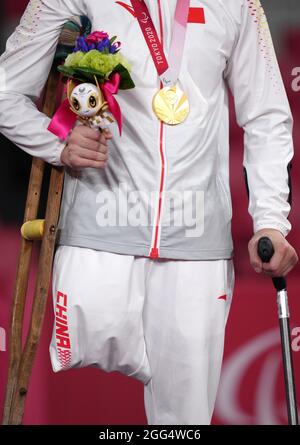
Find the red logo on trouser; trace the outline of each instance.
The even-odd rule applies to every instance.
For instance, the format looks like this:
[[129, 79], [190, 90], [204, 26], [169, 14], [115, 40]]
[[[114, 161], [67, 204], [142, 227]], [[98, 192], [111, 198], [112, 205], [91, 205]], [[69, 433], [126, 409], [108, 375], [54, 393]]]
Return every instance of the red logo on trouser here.
[[62, 368], [67, 368], [70, 366], [71, 358], [71, 345], [68, 325], [67, 308], [67, 295], [61, 292], [57, 292], [56, 300], [55, 317], [56, 341], [58, 356]]

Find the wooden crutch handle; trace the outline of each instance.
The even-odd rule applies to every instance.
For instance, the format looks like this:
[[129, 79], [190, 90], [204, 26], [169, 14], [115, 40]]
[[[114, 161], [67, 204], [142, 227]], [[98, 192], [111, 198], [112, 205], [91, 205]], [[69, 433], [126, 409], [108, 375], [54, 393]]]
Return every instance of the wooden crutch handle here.
[[[3, 424], [20, 424], [23, 418], [25, 399], [28, 387], [35, 354], [39, 340], [45, 311], [50, 280], [60, 206], [63, 184], [64, 172], [62, 168], [52, 167], [44, 229], [38, 269], [36, 286], [29, 331], [24, 350], [22, 352], [22, 330], [31, 256], [33, 244], [33, 240], [22, 237], [18, 263], [17, 275], [14, 289], [10, 333], [8, 378], [4, 408]], [[57, 58], [54, 62], [47, 81], [43, 103], [42, 110], [48, 117], [52, 117], [56, 107], [57, 93], [60, 77], [57, 67], [57, 60], [65, 58], [66, 48], [73, 47], [80, 31], [89, 34], [91, 29], [91, 24], [87, 17], [74, 17], [66, 24], [60, 37], [56, 53]], [[37, 219], [38, 211], [45, 165], [42, 160], [33, 157], [24, 218], [24, 223]]]

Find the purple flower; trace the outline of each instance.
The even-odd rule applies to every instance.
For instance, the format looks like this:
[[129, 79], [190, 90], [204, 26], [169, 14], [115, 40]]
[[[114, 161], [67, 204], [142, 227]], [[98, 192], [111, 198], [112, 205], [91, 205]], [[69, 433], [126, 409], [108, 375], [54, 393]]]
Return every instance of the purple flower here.
[[107, 38], [104, 39], [98, 43], [97, 48], [99, 51], [104, 52], [105, 50], [109, 50], [110, 48], [110, 40]]
[[108, 34], [101, 31], [101, 32], [96, 31], [87, 37], [79, 36], [76, 41], [76, 45], [73, 52], [77, 52], [80, 51], [86, 53], [92, 50], [98, 49], [98, 51], [110, 54], [116, 54], [120, 49], [122, 43], [113, 41], [117, 38], [115, 37], [110, 40]]
[[88, 52], [89, 50], [89, 48], [84, 37], [78, 37], [76, 42], [76, 46], [75, 47], [74, 52], [82, 51], [83, 52]]
[[121, 44], [120, 42], [117, 42], [113, 44], [110, 46], [109, 52], [112, 54], [115, 54], [116, 53], [120, 50]]

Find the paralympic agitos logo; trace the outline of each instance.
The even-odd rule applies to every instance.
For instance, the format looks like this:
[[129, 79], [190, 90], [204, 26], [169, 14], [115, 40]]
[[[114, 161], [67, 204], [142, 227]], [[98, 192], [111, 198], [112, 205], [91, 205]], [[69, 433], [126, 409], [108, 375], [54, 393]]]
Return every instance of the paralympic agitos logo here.
[[142, 14], [141, 21], [142, 23], [147, 24], [148, 20], [149, 20], [149, 16], [144, 12]]
[[[226, 356], [224, 361], [219, 392], [215, 410], [216, 419], [223, 424], [232, 425], [279, 425], [286, 424], [286, 408], [284, 402], [282, 371], [282, 359], [280, 347], [280, 335], [277, 327], [250, 338]], [[297, 355], [300, 351], [300, 327], [293, 327], [291, 345], [296, 362], [300, 359]]]
[[300, 90], [300, 67], [295, 67], [294, 69], [293, 67], [292, 73], [291, 73], [293, 77], [292, 84], [292, 90], [295, 92], [299, 92]]
[[[188, 23], [193, 24], [198, 24], [202, 25], [206, 24], [206, 20], [204, 8], [202, 7], [189, 7]], [[115, 3], [123, 8], [127, 11], [135, 18], [137, 18], [137, 16], [132, 5], [128, 4], [123, 1], [115, 1]], [[149, 19], [145, 13], [144, 12], [145, 16], [143, 18], [144, 22], [142, 23], [147, 23]]]

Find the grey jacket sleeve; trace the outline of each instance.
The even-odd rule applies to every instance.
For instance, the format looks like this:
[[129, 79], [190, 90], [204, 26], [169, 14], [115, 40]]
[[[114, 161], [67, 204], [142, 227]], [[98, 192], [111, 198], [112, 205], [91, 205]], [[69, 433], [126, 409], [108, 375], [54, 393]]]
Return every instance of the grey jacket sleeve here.
[[240, 4], [241, 14], [239, 29], [239, 35], [227, 68], [227, 79], [234, 96], [238, 124], [245, 130], [244, 147], [244, 166], [247, 173], [250, 196], [249, 211], [253, 219], [255, 232], [263, 228], [272, 228], [280, 230], [285, 236], [289, 233], [291, 226], [288, 218], [290, 207], [288, 202], [289, 190], [288, 166], [293, 156], [293, 147], [292, 132], [293, 120], [277, 61], [266, 17], [259, 0], [251, 2], [243, 0]]
[[37, 109], [35, 102], [40, 96], [49, 74], [61, 30], [66, 21], [76, 15], [86, 15], [84, 0], [31, 0], [28, 5], [19, 25], [7, 41], [6, 49], [0, 58], [0, 130], [5, 136], [22, 149], [33, 156], [39, 157], [55, 165], [60, 165], [60, 155], [66, 142], [61, 140], [47, 130], [50, 119]]

